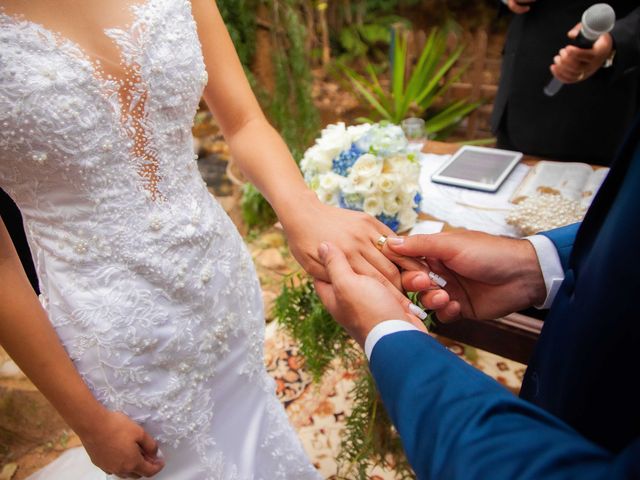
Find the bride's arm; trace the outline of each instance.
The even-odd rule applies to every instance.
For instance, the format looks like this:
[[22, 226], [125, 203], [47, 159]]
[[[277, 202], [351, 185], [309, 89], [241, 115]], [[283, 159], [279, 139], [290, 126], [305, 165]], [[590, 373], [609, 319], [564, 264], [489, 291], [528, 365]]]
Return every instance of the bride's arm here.
[[319, 201], [314, 192], [307, 187], [296, 164], [283, 140], [266, 119], [249, 85], [223, 21], [213, 0], [193, 0], [192, 5], [209, 77], [203, 96], [219, 124], [232, 152], [234, 159], [248, 178], [258, 188], [273, 207], [286, 232], [292, 252], [301, 265], [313, 276], [328, 281], [327, 276], [317, 257], [318, 245], [324, 240], [329, 240], [343, 250], [356, 272], [373, 276], [386, 283], [391, 282], [400, 289], [398, 268], [375, 248], [375, 241], [382, 235], [394, 235], [389, 228], [368, 215], [326, 206]]
[[[152, 475], [162, 469], [162, 463], [153, 461], [157, 448], [154, 440], [147, 435], [142, 428], [122, 414], [108, 411], [97, 401], [81, 378], [67, 354], [30, 285], [4, 224], [0, 218], [0, 343], [21, 369], [47, 398], [70, 426], [79, 436], [95, 464], [107, 472], [125, 474]], [[149, 455], [148, 460], [141, 452], [141, 448]]]

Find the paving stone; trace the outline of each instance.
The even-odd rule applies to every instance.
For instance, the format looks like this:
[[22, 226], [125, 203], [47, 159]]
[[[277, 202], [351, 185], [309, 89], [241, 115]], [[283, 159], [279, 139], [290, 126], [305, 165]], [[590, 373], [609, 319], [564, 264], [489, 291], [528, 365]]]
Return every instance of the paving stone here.
[[261, 266], [270, 270], [282, 270], [287, 269], [287, 266], [283, 257], [283, 256], [277, 248], [268, 248], [259, 253], [255, 261]]
[[22, 379], [27, 377], [24, 374], [15, 363], [13, 360], [6, 360], [0, 364], [0, 378], [5, 378]]
[[19, 466], [15, 463], [11, 463], [4, 465], [4, 466], [0, 472], [0, 480], [11, 480], [16, 472]]

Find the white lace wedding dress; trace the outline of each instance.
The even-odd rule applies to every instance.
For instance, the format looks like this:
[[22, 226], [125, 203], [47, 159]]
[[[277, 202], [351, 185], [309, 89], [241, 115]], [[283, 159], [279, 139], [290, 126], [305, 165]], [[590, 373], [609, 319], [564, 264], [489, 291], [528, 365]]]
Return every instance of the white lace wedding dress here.
[[[263, 368], [263, 314], [260, 290], [251, 258], [232, 223], [208, 191], [199, 174], [192, 150], [191, 126], [207, 76], [188, 0], [147, 0], [132, 7], [133, 23], [125, 28], [104, 31], [119, 47], [128, 78], [112, 78], [78, 45], [41, 25], [0, 9], [0, 184], [20, 206], [39, 277], [44, 307], [77, 368], [96, 397], [110, 409], [125, 412], [159, 441], [167, 466], [156, 478], [176, 480], [287, 479], [318, 479], [274, 394], [274, 385]], [[37, 478], [74, 480], [106, 477], [90, 464], [84, 451], [75, 451], [36, 474]]]

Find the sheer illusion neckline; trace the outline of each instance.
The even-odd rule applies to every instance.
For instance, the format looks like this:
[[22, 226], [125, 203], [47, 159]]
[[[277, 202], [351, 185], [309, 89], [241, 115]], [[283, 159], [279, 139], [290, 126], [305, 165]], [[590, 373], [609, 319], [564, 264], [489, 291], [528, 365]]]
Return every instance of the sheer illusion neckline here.
[[[68, 46], [73, 52], [73, 57], [85, 61], [93, 67], [94, 78], [105, 80], [100, 74], [100, 65], [105, 62], [117, 65], [121, 63], [122, 57], [122, 48], [114, 38], [112, 34], [129, 34], [145, 20], [150, 20], [142, 14], [155, 0], [141, 0], [129, 4], [125, 8], [131, 12], [131, 17], [123, 26], [115, 26], [98, 29], [103, 36], [115, 43], [120, 54], [119, 58], [112, 59], [97, 55], [92, 55], [89, 50], [78, 41], [52, 27], [47, 26], [43, 22], [31, 19], [24, 12], [8, 12], [5, 6], [0, 5], [0, 17], [5, 17], [6, 21], [28, 25], [41, 33], [43, 37], [51, 37], [55, 42], [57, 47]], [[111, 75], [115, 81], [122, 83], [127, 80], [122, 76]]]
[[143, 0], [128, 5], [132, 18], [125, 26], [100, 29], [102, 34], [114, 43], [119, 54], [118, 60], [107, 60], [121, 66], [121, 75], [106, 74], [102, 67], [102, 60], [92, 55], [77, 41], [64, 34], [37, 21], [29, 19], [24, 13], [7, 13], [5, 8], [0, 5], [0, 18], [4, 17], [6, 21], [17, 25], [22, 24], [35, 30], [43, 42], [50, 42], [64, 55], [74, 62], [78, 62], [89, 77], [92, 85], [100, 95], [107, 99], [116, 94], [118, 101], [114, 113], [114, 122], [119, 125], [123, 137], [136, 164], [137, 172], [142, 179], [143, 189], [152, 201], [159, 201], [164, 199], [158, 187], [161, 180], [158, 159], [145, 130], [148, 123], [145, 105], [149, 95], [148, 86], [143, 78], [141, 60], [148, 41], [145, 37], [152, 25], [153, 20], [149, 10], [155, 0]]

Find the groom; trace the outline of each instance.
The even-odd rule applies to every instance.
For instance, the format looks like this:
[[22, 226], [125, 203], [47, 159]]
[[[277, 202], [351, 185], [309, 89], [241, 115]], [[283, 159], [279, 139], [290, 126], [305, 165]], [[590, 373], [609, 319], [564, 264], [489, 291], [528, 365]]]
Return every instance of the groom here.
[[529, 305], [552, 305], [523, 382], [520, 399], [513, 396], [496, 382], [457, 358], [430, 337], [409, 324], [403, 309], [376, 281], [353, 273], [340, 250], [324, 242], [318, 250], [332, 283], [316, 282], [318, 293], [333, 316], [363, 346], [386, 407], [401, 436], [409, 460], [420, 479], [435, 478], [547, 479], [564, 478], [640, 478], [640, 393], [638, 387], [640, 328], [637, 279], [640, 267], [640, 121], [639, 117], [582, 224], [546, 232], [530, 241], [496, 237], [476, 232], [447, 233], [388, 240], [385, 248], [397, 254], [427, 258], [432, 268], [449, 282], [445, 290], [430, 290], [427, 275], [406, 271], [402, 282], [408, 291], [422, 290], [422, 304], [436, 311], [440, 319], [449, 320], [461, 315], [470, 318], [493, 318]]

